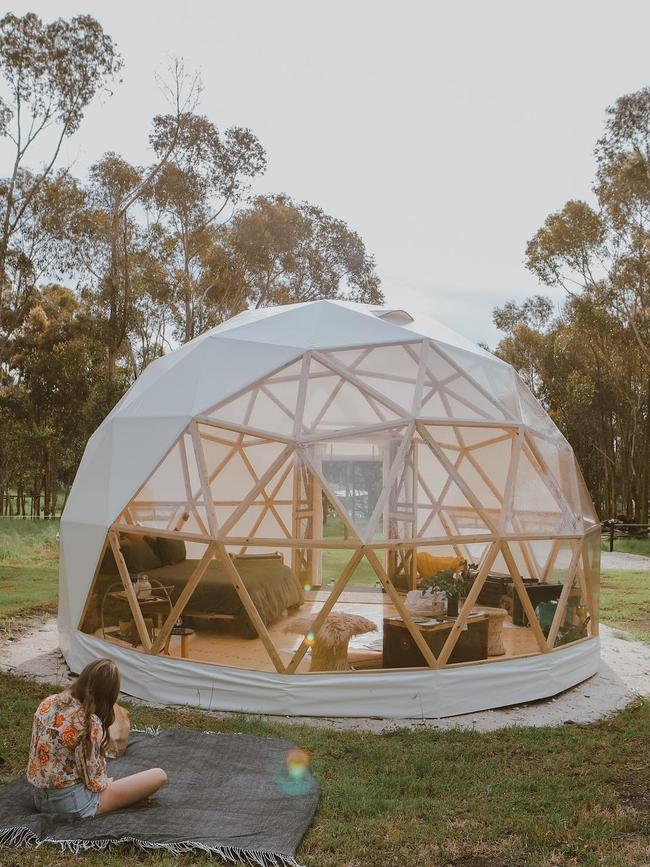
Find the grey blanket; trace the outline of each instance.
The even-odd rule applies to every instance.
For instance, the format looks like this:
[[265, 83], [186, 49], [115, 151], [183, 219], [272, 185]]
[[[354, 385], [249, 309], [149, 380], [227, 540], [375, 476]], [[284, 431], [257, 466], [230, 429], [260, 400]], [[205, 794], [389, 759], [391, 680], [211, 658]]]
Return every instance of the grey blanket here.
[[149, 806], [130, 808], [86, 819], [39, 814], [33, 806], [31, 787], [23, 774], [18, 780], [0, 788], [0, 845], [38, 845], [47, 842], [73, 852], [105, 848], [121, 843], [144, 849], [161, 849], [175, 854], [204, 851], [234, 862], [263, 865], [297, 865], [294, 854], [313, 818], [319, 798], [319, 787], [309, 770], [287, 764], [287, 755], [296, 746], [287, 740], [255, 737], [243, 734], [201, 733], [168, 728], [155, 735], [132, 731], [125, 756], [109, 761], [108, 775], [119, 778], [150, 767], [164, 767], [170, 782], [153, 797]]

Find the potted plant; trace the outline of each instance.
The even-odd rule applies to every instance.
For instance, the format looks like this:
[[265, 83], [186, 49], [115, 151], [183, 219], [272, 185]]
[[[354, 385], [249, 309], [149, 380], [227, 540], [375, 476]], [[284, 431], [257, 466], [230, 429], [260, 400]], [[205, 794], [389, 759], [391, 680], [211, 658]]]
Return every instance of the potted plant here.
[[458, 601], [460, 596], [465, 595], [472, 582], [468, 568], [455, 573], [451, 568], [438, 571], [433, 577], [423, 579], [420, 586], [422, 595], [430, 591], [444, 593], [447, 598], [447, 616], [458, 616]]

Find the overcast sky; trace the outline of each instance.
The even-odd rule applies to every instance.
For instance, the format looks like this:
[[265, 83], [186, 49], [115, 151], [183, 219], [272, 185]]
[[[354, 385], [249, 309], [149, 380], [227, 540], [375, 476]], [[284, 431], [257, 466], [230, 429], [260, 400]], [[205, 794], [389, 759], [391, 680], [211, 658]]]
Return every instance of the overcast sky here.
[[169, 54], [183, 57], [189, 68], [201, 70], [204, 88], [200, 110], [220, 126], [250, 126], [265, 147], [270, 165], [255, 190], [285, 193], [317, 204], [358, 231], [375, 257], [387, 301], [414, 312], [425, 311], [469, 337], [494, 345], [499, 337], [491, 322], [492, 307], [541, 290], [523, 265], [525, 244], [548, 215], [570, 198], [589, 197], [594, 170], [593, 147], [602, 130], [606, 107], [621, 95], [650, 84], [648, 45], [650, 3], [557, 1], [479, 2], [379, 2], [375, 0], [226, 0], [74, 2], [38, 0], [11, 5], [17, 15], [32, 10], [46, 20], [87, 12], [95, 16], [116, 42], [125, 62], [122, 81], [112, 97], [90, 107], [80, 133], [71, 140], [65, 155], [79, 175], [106, 150], [115, 150], [135, 164], [148, 161], [147, 138], [152, 116], [166, 107], [153, 79]]

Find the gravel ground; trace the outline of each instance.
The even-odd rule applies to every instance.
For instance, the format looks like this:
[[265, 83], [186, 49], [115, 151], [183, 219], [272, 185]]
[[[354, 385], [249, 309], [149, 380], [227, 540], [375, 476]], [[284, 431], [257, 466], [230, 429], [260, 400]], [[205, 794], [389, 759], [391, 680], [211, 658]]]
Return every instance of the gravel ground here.
[[637, 571], [650, 570], [650, 557], [628, 553], [616, 552], [602, 552], [601, 557], [601, 573], [609, 569], [617, 571]]
[[[370, 731], [377, 733], [403, 728], [447, 729], [457, 727], [479, 731], [487, 731], [510, 726], [532, 726], [536, 727], [591, 723], [609, 716], [638, 700], [639, 696], [650, 696], [650, 647], [633, 639], [627, 633], [601, 625], [601, 663], [599, 672], [587, 681], [551, 699], [489, 711], [434, 720], [414, 720], [344, 719], [274, 717], [268, 719], [342, 730]], [[14, 640], [0, 642], [0, 669], [46, 682], [66, 685], [70, 679], [66, 664], [58, 648], [56, 619], [39, 617], [30, 619]], [[213, 711], [215, 718], [229, 715]], [[650, 562], [650, 558], [636, 558]]]

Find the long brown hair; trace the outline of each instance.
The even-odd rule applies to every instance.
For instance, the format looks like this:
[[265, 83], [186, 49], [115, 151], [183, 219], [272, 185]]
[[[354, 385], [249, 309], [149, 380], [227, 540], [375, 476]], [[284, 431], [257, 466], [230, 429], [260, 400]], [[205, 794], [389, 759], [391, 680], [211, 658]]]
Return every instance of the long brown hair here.
[[120, 689], [120, 679], [118, 670], [115, 664], [108, 658], [101, 658], [90, 663], [85, 667], [69, 689], [71, 693], [82, 705], [85, 714], [83, 738], [84, 752], [87, 759], [90, 755], [91, 745], [91, 716], [93, 712], [100, 720], [103, 727], [103, 736], [101, 744], [101, 749], [103, 753], [109, 742], [109, 729], [115, 718], [114, 705], [117, 700]]

